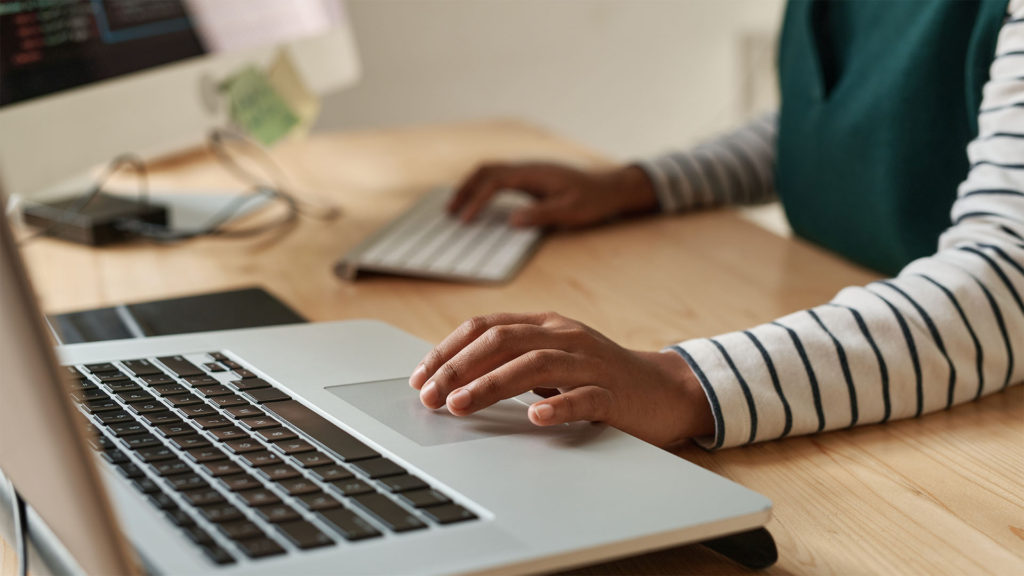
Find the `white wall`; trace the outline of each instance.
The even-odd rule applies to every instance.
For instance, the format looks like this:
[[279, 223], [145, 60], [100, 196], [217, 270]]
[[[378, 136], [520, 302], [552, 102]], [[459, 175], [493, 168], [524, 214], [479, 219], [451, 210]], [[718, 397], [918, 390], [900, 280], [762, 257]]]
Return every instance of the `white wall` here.
[[365, 76], [356, 88], [326, 98], [319, 127], [331, 129], [430, 123], [501, 116], [526, 118], [622, 159], [687, 144], [737, 123], [754, 109], [774, 106], [774, 39], [781, 13], [781, 0], [351, 0], [348, 5], [362, 59]]

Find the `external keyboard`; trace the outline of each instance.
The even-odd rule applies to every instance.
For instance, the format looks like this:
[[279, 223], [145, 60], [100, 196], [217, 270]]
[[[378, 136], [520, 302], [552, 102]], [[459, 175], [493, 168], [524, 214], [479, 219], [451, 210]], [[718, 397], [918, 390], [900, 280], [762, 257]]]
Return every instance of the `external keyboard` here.
[[336, 265], [336, 274], [348, 279], [354, 278], [361, 272], [371, 272], [459, 281], [495, 283], [510, 280], [532, 253], [542, 236], [541, 230], [534, 228], [514, 228], [507, 224], [508, 215], [523, 204], [523, 198], [501, 194], [472, 222], [466, 223], [446, 213], [445, 204], [452, 191], [441, 189], [426, 195], [403, 215], [343, 257]]
[[320, 416], [222, 351], [206, 354], [139, 359], [66, 367], [71, 395], [89, 421], [89, 444], [207, 555], [215, 564], [237, 563], [239, 556], [255, 559], [335, 545], [342, 540], [354, 542], [382, 537], [385, 533], [407, 533], [474, 519], [478, 516], [447, 494]]

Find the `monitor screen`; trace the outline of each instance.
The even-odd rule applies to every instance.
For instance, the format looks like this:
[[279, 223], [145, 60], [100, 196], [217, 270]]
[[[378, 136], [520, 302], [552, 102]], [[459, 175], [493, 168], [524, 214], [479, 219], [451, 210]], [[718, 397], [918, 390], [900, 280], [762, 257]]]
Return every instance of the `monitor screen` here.
[[0, 0], [0, 106], [7, 105], [211, 52], [234, 51], [324, 33], [340, 22], [338, 2], [328, 0]]

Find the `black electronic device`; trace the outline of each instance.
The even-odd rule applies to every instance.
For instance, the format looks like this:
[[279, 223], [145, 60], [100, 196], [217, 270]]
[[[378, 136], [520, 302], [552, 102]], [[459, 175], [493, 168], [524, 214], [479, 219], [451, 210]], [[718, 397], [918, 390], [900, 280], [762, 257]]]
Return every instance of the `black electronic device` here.
[[105, 245], [129, 239], [134, 235], [123, 225], [127, 222], [141, 222], [163, 226], [168, 224], [167, 210], [164, 206], [150, 203], [140, 199], [118, 196], [100, 192], [89, 198], [85, 196], [77, 196], [56, 201], [29, 205], [23, 209], [24, 223], [38, 228], [47, 235], [78, 243], [95, 246]]

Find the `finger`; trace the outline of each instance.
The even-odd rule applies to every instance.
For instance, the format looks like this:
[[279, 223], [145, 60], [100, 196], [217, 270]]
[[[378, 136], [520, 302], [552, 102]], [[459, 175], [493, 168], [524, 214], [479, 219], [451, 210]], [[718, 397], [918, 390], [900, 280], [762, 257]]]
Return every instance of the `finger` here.
[[447, 398], [446, 405], [451, 413], [458, 416], [468, 415], [488, 407], [501, 400], [517, 396], [534, 388], [564, 386], [569, 387], [582, 386], [592, 379], [588, 364], [575, 354], [555, 349], [540, 349], [530, 351], [510, 361], [453, 392]]
[[542, 197], [554, 186], [553, 173], [549, 166], [541, 164], [525, 164], [513, 166], [505, 166], [488, 171], [485, 176], [475, 183], [475, 189], [470, 190], [461, 209], [461, 217], [466, 221], [470, 221], [480, 213], [495, 194], [506, 189], [516, 189], [527, 193], [535, 197]]
[[450, 214], [456, 214], [463, 208], [467, 200], [472, 197], [475, 192], [488, 177], [495, 172], [506, 168], [502, 165], [492, 164], [485, 164], [474, 171], [461, 185], [457, 187], [456, 192], [448, 202], [447, 209]]
[[486, 316], [475, 317], [463, 323], [430, 352], [423, 359], [414, 371], [410, 378], [410, 386], [420, 391], [428, 380], [446, 362], [452, 358], [455, 354], [477, 338], [488, 329], [494, 326], [504, 324], [543, 324], [546, 314], [528, 314], [500, 313]]
[[507, 363], [534, 350], [551, 348], [564, 350], [574, 345], [571, 339], [555, 331], [532, 324], [500, 324], [489, 328], [478, 337], [460, 350], [449, 360], [439, 367], [426, 384], [432, 387], [421, 395], [425, 405], [431, 408], [438, 408], [443, 405], [449, 394]]
[[595, 386], [583, 386], [535, 403], [528, 409], [528, 416], [533, 423], [539, 426], [549, 426], [578, 421], [607, 422], [610, 418], [614, 407], [611, 393], [606, 389]]

